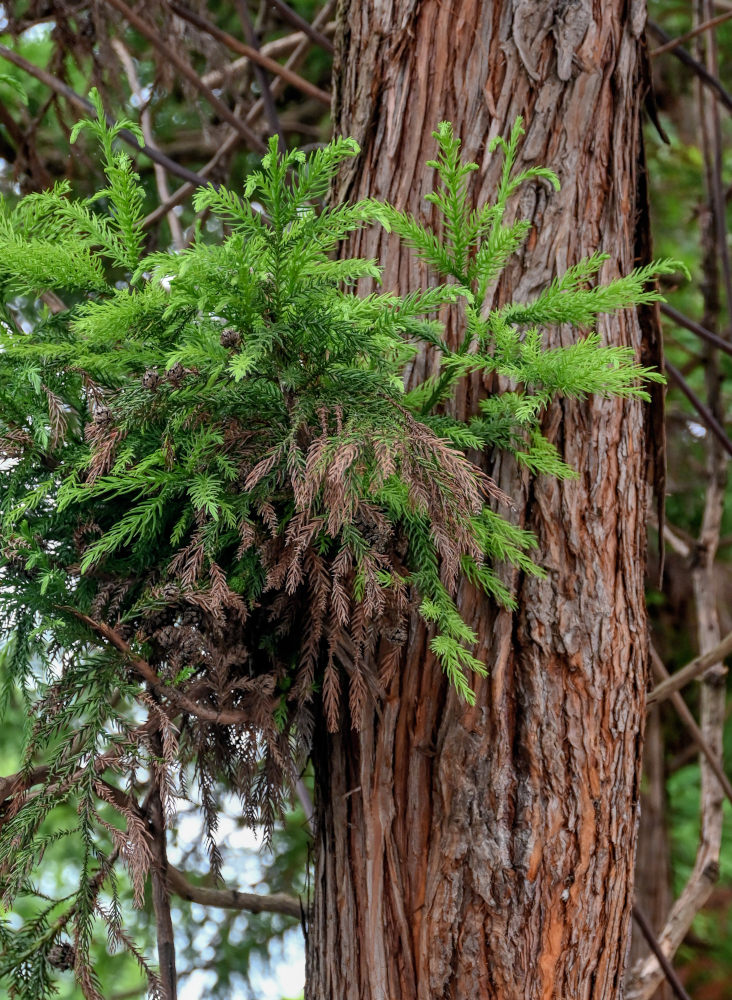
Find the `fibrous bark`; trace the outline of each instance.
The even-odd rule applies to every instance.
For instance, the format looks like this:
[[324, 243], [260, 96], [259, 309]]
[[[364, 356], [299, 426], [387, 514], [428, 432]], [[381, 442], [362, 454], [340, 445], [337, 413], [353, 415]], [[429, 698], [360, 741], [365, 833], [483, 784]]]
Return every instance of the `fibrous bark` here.
[[[639, 402], [594, 399], [586, 402], [562, 401], [547, 414], [545, 426], [580, 479], [563, 483], [525, 477], [504, 456], [485, 455], [485, 466], [514, 500], [513, 518], [537, 532], [546, 581], [507, 575], [519, 601], [518, 613], [499, 612], [465, 584], [458, 603], [480, 638], [478, 654], [491, 669], [487, 680], [476, 679], [477, 705], [469, 709], [449, 688], [429, 649], [429, 635], [414, 622], [398, 676], [362, 729], [322, 737], [315, 750], [317, 800], [315, 899], [308, 940], [309, 1000], [478, 1000], [608, 1000], [619, 997], [628, 941], [636, 829], [647, 648], [643, 587], [646, 507], [644, 414]], [[520, 164], [551, 166], [561, 178], [562, 192], [552, 194], [540, 181], [523, 189], [514, 210], [536, 225], [523, 252], [499, 282], [494, 301], [528, 300], [576, 260], [598, 249], [611, 254], [603, 277], [630, 270], [635, 262], [644, 3], [440, 0], [341, 0], [337, 40], [335, 131], [356, 137], [363, 152], [343, 181], [338, 197], [376, 196], [424, 217], [432, 179], [423, 162], [435, 154], [430, 132], [442, 118], [452, 120], [468, 157], [478, 162], [473, 194], [483, 204], [495, 190], [500, 164], [487, 153], [488, 142], [522, 114], [528, 124]], [[360, 235], [352, 250], [385, 263], [384, 287], [404, 292], [430, 280], [409, 253], [376, 229]], [[599, 325], [607, 342], [642, 347], [641, 324], [631, 310]], [[475, 411], [479, 398], [499, 386], [475, 379], [462, 389], [454, 405], [460, 416]], [[551, 343], [567, 343], [576, 333], [560, 328], [548, 333]], [[425, 354], [416, 361], [422, 375], [433, 362]]]

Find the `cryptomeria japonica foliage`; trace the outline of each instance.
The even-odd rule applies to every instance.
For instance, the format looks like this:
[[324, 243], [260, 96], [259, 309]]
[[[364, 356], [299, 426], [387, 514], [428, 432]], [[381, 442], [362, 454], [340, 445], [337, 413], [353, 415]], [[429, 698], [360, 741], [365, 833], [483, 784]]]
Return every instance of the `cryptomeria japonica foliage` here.
[[[30, 717], [23, 768], [4, 789], [0, 852], [4, 902], [34, 891], [30, 881], [51, 839], [68, 835], [80, 843], [81, 884], [72, 900], [42, 903], [37, 920], [18, 932], [0, 924], [4, 953], [0, 970], [15, 997], [39, 1000], [52, 991], [54, 958], [64, 933], [74, 938], [70, 959], [86, 997], [99, 995], [87, 958], [94, 920], [107, 922], [111, 941], [128, 948], [113, 887], [115, 861], [126, 861], [140, 903], [152, 858], [140, 789], [154, 785], [170, 816], [183, 774], [192, 771], [207, 818], [213, 869], [219, 862], [214, 836], [219, 791], [237, 792], [246, 818], [270, 829], [292, 778], [307, 756], [314, 724], [357, 726], [399, 666], [409, 619], [420, 615], [432, 628], [431, 648], [462, 698], [472, 700], [471, 675], [491, 668], [473, 655], [474, 635], [454, 604], [458, 581], [465, 580], [507, 606], [514, 601], [496, 571], [506, 562], [534, 574], [533, 538], [510, 522], [510, 501], [469, 456], [501, 448], [534, 474], [573, 476], [541, 429], [542, 413], [556, 396], [646, 396], [642, 382], [661, 377], [635, 363], [632, 348], [604, 347], [592, 329], [597, 314], [660, 298], [649, 281], [678, 267], [665, 260], [603, 285], [593, 283], [607, 257], [594, 254], [556, 279], [532, 302], [483, 307], [506, 263], [528, 234], [530, 223], [505, 219], [512, 194], [525, 182], [558, 185], [552, 172], [539, 168], [513, 174], [522, 123], [493, 144], [505, 160], [495, 201], [473, 211], [469, 191], [473, 163], [463, 163], [449, 123], [438, 126], [433, 203], [440, 220], [436, 230], [378, 201], [323, 205], [339, 163], [359, 153], [355, 141], [340, 138], [309, 156], [278, 153], [276, 140], [240, 195], [212, 187], [198, 191], [195, 205], [221, 219], [226, 237], [213, 244], [202, 233], [182, 252], [144, 254], [141, 190], [129, 158], [114, 142], [125, 121], [110, 128], [95, 94], [99, 119], [82, 123], [99, 141], [109, 185], [91, 200], [73, 200], [66, 185], [25, 199], [0, 217], [0, 429], [2, 540], [0, 591], [3, 691], [22, 690]], [[380, 279], [377, 261], [337, 257], [347, 234], [374, 223], [394, 232], [429, 266], [440, 283], [405, 294], [357, 294], [359, 278]], [[451, 417], [450, 400], [459, 381], [477, 372], [497, 375], [505, 391], [485, 397], [467, 422]], [[404, 369], [426, 343], [434, 355], [433, 374], [407, 392]], [[569, 348], [543, 348], [542, 326], [569, 323], [583, 331]], [[47, 818], [62, 801], [75, 804], [79, 822], [70, 830], [48, 832]], [[445, 341], [445, 318], [452, 310], [463, 334], [458, 348]], [[44, 294], [54, 293], [55, 309], [27, 309]]]

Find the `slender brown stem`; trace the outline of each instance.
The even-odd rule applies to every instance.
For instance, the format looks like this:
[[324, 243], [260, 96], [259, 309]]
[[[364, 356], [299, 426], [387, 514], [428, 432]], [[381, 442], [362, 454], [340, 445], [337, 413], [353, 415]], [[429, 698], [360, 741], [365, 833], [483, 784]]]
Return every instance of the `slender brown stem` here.
[[[717, 102], [710, 102], [708, 110], [708, 164], [707, 169], [710, 207], [713, 211], [719, 263], [727, 308], [728, 317], [732, 319], [732, 270], [727, 239], [726, 210], [723, 177], [723, 147], [719, 109]], [[707, 71], [715, 78], [719, 78], [719, 65], [716, 35], [712, 33], [698, 40], [700, 59], [703, 52]], [[711, 4], [705, 8], [711, 14]]]
[[[718, 79], [710, 74], [703, 65], [691, 56], [687, 50], [678, 44], [671, 50], [674, 55], [696, 75], [704, 85], [713, 90], [727, 109], [732, 111], [732, 95], [724, 87]], [[648, 21], [648, 30], [664, 43], [671, 41], [670, 37], [657, 23]]]
[[[275, 61], [235, 38], [201, 15], [180, 5], [174, 0], [170, 0], [169, 8], [180, 17], [209, 34], [232, 50], [246, 56], [256, 63], [278, 76], [302, 92], [328, 106], [331, 102], [331, 95]], [[106, 0], [116, 6], [122, 4], [122, 0]]]
[[632, 913], [648, 944], [658, 961], [673, 992], [679, 1000], [691, 1000], [673, 967], [662, 950], [645, 915], [638, 905], [634, 903]]
[[297, 918], [301, 917], [302, 907], [299, 899], [284, 893], [266, 894], [242, 892], [236, 889], [216, 889], [205, 886], [194, 885], [186, 875], [168, 863], [167, 872], [167, 882], [169, 891], [186, 900], [208, 906], [225, 909], [242, 910], [254, 913], [265, 912], [277, 913]]
[[22, 144], [22, 134], [14, 120], [8, 113], [4, 106], [0, 105], [0, 125], [3, 125], [12, 141], [10, 143], [4, 134], [0, 133], [0, 155], [10, 163], [15, 161], [19, 150]]
[[[266, 73], [259, 62], [253, 61], [254, 73], [260, 87], [266, 115], [272, 133], [278, 136], [278, 143], [281, 154], [286, 151], [282, 129], [278, 116], [268, 78]], [[259, 42], [248, 8], [246, 0], [235, 0], [247, 41], [250, 46], [261, 54]]]
[[676, 324], [694, 333], [699, 337], [709, 343], [731, 356], [732, 356], [732, 343], [681, 313], [673, 307], [665, 303], [660, 303], [660, 311]]
[[[138, 99], [140, 106], [140, 124], [145, 141], [150, 148], [157, 148], [153, 138], [153, 129], [149, 107], [144, 104], [142, 91], [133, 60], [128, 50], [120, 39], [113, 39], [111, 44], [118, 56], [127, 76], [131, 91]], [[172, 210], [167, 213], [167, 220], [173, 244], [176, 249], [182, 249], [184, 243], [181, 225], [179, 219]], [[170, 198], [166, 174], [160, 164], [154, 164], [156, 184], [161, 203], [166, 203]]]
[[203, 720], [222, 725], [248, 724], [252, 721], [247, 714], [236, 711], [211, 709], [195, 701], [176, 689], [170, 687], [160, 680], [155, 670], [149, 662], [136, 654], [117, 631], [104, 623], [99, 622], [71, 607], [62, 606], [59, 610], [67, 612], [88, 626], [91, 630], [104, 639], [125, 657], [131, 668], [159, 695], [169, 700], [181, 711]]
[[[166, 203], [158, 207], [143, 220], [143, 227], [148, 228], [154, 224], [173, 207], [185, 201], [193, 192], [197, 185], [188, 183], [181, 186]], [[200, 177], [206, 178], [218, 163], [239, 141], [239, 133], [232, 131], [212, 158], [199, 172]], [[306, 36], [298, 44], [286, 61], [284, 69], [291, 70], [299, 64], [312, 43]], [[314, 20], [313, 25], [318, 26], [326, 24], [335, 6], [335, 0], [329, 0]], [[259, 98], [246, 115], [245, 121], [250, 125], [257, 120], [264, 108], [263, 100]], [[271, 87], [271, 91], [274, 97], [279, 96], [286, 84], [281, 76], [276, 79]]]
[[[297, 46], [285, 62], [285, 68], [292, 71], [299, 65], [311, 46], [310, 38], [305, 37]], [[331, 14], [336, 5], [336, 0], [329, 0], [313, 21], [313, 26], [318, 27], [326, 25]], [[249, 125], [258, 119], [263, 110], [263, 102], [260, 97], [255, 103], [247, 114], [246, 120]], [[273, 82], [272, 89], [273, 97], [278, 97], [286, 87], [285, 80], [281, 76]]]
[[[289, 69], [295, 69], [290, 63], [290, 55], [304, 43], [309, 49], [313, 43], [301, 30], [288, 35], [263, 43], [260, 47], [260, 53], [275, 59], [285, 56], [287, 60], [284, 65]], [[250, 60], [245, 56], [241, 56], [225, 66], [218, 69], [212, 69], [202, 76], [203, 83], [212, 88], [218, 87], [242, 74], [250, 65]], [[326, 30], [333, 34], [335, 28], [335, 22], [325, 25]], [[282, 81], [279, 76], [277, 80]]]
[[0, 105], [0, 122], [5, 128], [11, 141], [10, 145], [5, 143], [4, 136], [2, 142], [3, 154], [12, 162], [21, 152], [25, 155], [34, 188], [39, 189], [50, 186], [51, 178], [46, 168], [39, 159], [35, 143], [31, 139], [35, 130], [35, 124], [22, 128], [15, 121], [4, 106]]
[[[653, 58], [672, 50], [702, 33], [711, 30], [726, 21], [732, 18], [732, 11], [728, 11], [706, 21], [674, 39], [673, 39], [650, 51], [649, 55]], [[270, 0], [273, 4], [274, 0]]]
[[[710, 766], [720, 783], [728, 799], [732, 802], [732, 785], [724, 771], [721, 761], [712, 750], [688, 707], [679, 692], [673, 692], [669, 697], [678, 715], [692, 737], [697, 747], [706, 757]], [[666, 669], [655, 648], [651, 645], [651, 658], [654, 672], [659, 680], [666, 680], [671, 676]]]
[[171, 197], [146, 216], [142, 223], [143, 228], [146, 229], [153, 225], [174, 207], [182, 203], [195, 191], [197, 187], [204, 186], [209, 183], [208, 176], [222, 158], [234, 148], [241, 140], [239, 133], [232, 130], [211, 159], [200, 169], [198, 183], [185, 183], [173, 193]]
[[[151, 833], [151, 846], [154, 858], [151, 873], [153, 910], [155, 914], [160, 981], [164, 1000], [177, 1000], [177, 985], [174, 932], [171, 913], [168, 883], [168, 872], [166, 826], [159, 781], [153, 769], [151, 794], [148, 803], [148, 816]], [[153, 738], [157, 755], [162, 756], [163, 751], [159, 731]]]
[[688, 384], [686, 380], [678, 369], [666, 360], [664, 364], [667, 372], [678, 386], [727, 453], [732, 457], [732, 443], [721, 424], [708, 406], [702, 402]]
[[[207, 87], [185, 59], [179, 56], [175, 49], [167, 44], [151, 24], [141, 17], [121, 0], [104, 0], [108, 5], [116, 9], [133, 28], [150, 41], [166, 60], [180, 72], [199, 92], [220, 117], [237, 130], [252, 149], [261, 152], [266, 152], [266, 146], [258, 136], [240, 119]], [[178, 13], [176, 4], [169, 5]]]
[[[32, 63], [0, 43], [0, 57], [33, 76], [55, 92], [64, 97], [79, 110], [85, 114], [95, 111], [90, 101], [78, 94], [71, 88], [56, 77]], [[140, 146], [137, 138], [125, 129], [119, 133], [121, 139], [139, 153], [143, 153], [152, 161], [158, 163], [171, 173], [197, 186], [205, 182], [200, 175], [180, 165], [163, 153], [146, 145]]]
[[270, 4], [279, 11], [283, 18], [293, 26], [298, 28], [311, 38], [315, 43], [329, 53], [333, 53], [334, 49], [333, 43], [312, 24], [303, 18], [282, 0], [270, 0]]
[[[700, 693], [700, 730], [712, 757], [721, 760], [725, 712], [724, 649], [731, 636], [721, 637], [718, 607], [717, 577], [714, 562], [720, 536], [727, 485], [728, 449], [719, 436], [723, 414], [721, 403], [721, 377], [716, 350], [710, 345], [705, 345], [704, 374], [707, 405], [703, 407], [716, 425], [715, 433], [706, 436], [706, 489], [703, 515], [690, 572], [696, 615], [696, 634], [701, 655], [697, 660], [696, 667], [706, 666]], [[635, 965], [626, 983], [626, 997], [630, 1000], [650, 1000], [665, 976], [670, 980], [670, 963], [700, 909], [704, 906], [718, 877], [723, 824], [724, 789], [707, 753], [701, 755], [700, 831], [694, 866], [654, 943], [649, 940], [651, 951]], [[716, 106], [708, 91], [700, 82], [696, 88], [699, 107], [700, 143], [704, 158], [706, 197], [700, 211], [702, 260], [703, 326], [716, 331], [720, 313], [718, 241], [720, 229], [714, 199], [714, 141]], [[709, 0], [695, 0], [694, 9], [697, 25], [712, 17]], [[698, 410], [700, 404], [689, 388], [680, 382], [682, 389]], [[679, 677], [678, 673], [661, 684], [669, 685]], [[692, 671], [685, 667], [682, 676]]]
[[730, 632], [716, 645], [706, 653], [695, 658], [684, 667], [669, 675], [668, 679], [656, 685], [648, 695], [646, 701], [647, 705], [661, 702], [693, 680], [701, 676], [711, 667], [732, 653], [732, 632]]

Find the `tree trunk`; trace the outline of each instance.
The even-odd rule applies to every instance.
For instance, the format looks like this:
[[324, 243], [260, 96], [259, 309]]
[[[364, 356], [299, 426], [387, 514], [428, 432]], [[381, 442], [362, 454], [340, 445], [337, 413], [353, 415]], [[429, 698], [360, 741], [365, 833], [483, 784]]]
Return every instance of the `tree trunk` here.
[[[500, 612], [465, 584], [458, 599], [464, 616], [481, 637], [477, 653], [491, 669], [487, 680], [476, 680], [477, 704], [471, 709], [456, 697], [428, 649], [428, 632], [414, 621], [398, 676], [359, 734], [346, 727], [315, 747], [317, 803], [315, 898], [307, 945], [309, 1000], [555, 1000], [608, 1000], [619, 997], [628, 942], [646, 675], [644, 412], [635, 401], [558, 402], [547, 415], [546, 428], [580, 478], [566, 483], [523, 476], [504, 455], [485, 456], [486, 467], [515, 501], [514, 517], [537, 533], [546, 581], [506, 575], [519, 599], [519, 613]], [[363, 149], [337, 194], [341, 197], [377, 196], [424, 217], [432, 209], [422, 201], [433, 180], [423, 162], [435, 154], [430, 132], [441, 119], [451, 119], [469, 157], [476, 160], [475, 201], [483, 204], [495, 190], [500, 165], [486, 153], [490, 137], [506, 134], [517, 114], [524, 115], [528, 130], [519, 158], [524, 164], [552, 166], [562, 180], [561, 194], [550, 193], [540, 181], [522, 191], [515, 212], [535, 222], [525, 250], [500, 282], [496, 301], [529, 299], [577, 259], [599, 248], [611, 254], [604, 278], [634, 266], [645, 3], [502, 0], [340, 0], [334, 131], [356, 137]], [[410, 254], [376, 229], [359, 235], [352, 250], [385, 263], [384, 288], [407, 291], [429, 280]], [[599, 324], [606, 341], [641, 348], [642, 330], [634, 311]], [[463, 388], [454, 406], [464, 416], [494, 386], [476, 379]], [[559, 328], [547, 334], [553, 343], [566, 343], [578, 333]], [[432, 359], [423, 355], [416, 365], [428, 371]]]

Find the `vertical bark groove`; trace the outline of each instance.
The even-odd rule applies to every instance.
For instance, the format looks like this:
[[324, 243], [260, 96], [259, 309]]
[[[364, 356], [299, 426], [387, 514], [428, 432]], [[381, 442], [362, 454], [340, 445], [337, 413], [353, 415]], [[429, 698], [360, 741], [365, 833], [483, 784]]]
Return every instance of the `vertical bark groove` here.
[[[399, 676], [359, 734], [346, 729], [316, 746], [317, 804], [315, 901], [308, 941], [309, 1000], [500, 1000], [608, 1000], [619, 996], [628, 938], [646, 669], [646, 627], [643, 597], [645, 538], [645, 438], [642, 407], [633, 401], [558, 402], [547, 415], [547, 426], [565, 459], [581, 473], [577, 482], [531, 481], [501, 455], [485, 456], [491, 473], [516, 502], [512, 516], [537, 533], [546, 581], [505, 574], [520, 601], [517, 615], [498, 611], [464, 584], [459, 597], [460, 609], [479, 634], [478, 654], [490, 668], [489, 678], [477, 681], [477, 706], [461, 704], [430, 654], [426, 630], [414, 621]], [[430, 132], [442, 118], [453, 120], [466, 154], [478, 162], [474, 198], [482, 203], [494, 192], [500, 164], [486, 153], [488, 142], [522, 113], [528, 123], [521, 162], [551, 166], [559, 174], [563, 191], [551, 195], [540, 181], [521, 192], [515, 211], [536, 224], [524, 250], [499, 283], [494, 300], [527, 300], [578, 258], [600, 248], [611, 255], [604, 277], [633, 267], [641, 78], [639, 52], [643, 4], [575, 2], [384, 0], [340, 0], [334, 109], [336, 132], [355, 136], [364, 150], [343, 181], [339, 197], [377, 196], [424, 217], [431, 178], [423, 162], [434, 154]], [[384, 287], [405, 291], [429, 280], [422, 267], [383, 233], [360, 233], [353, 251], [385, 262]], [[642, 346], [638, 318], [631, 311], [599, 325], [607, 342]], [[493, 387], [475, 379], [462, 389], [454, 407], [464, 415]], [[434, 359], [424, 354], [415, 361], [413, 377], [429, 372]], [[554, 343], [569, 343], [576, 332], [560, 328], [549, 333]]]

